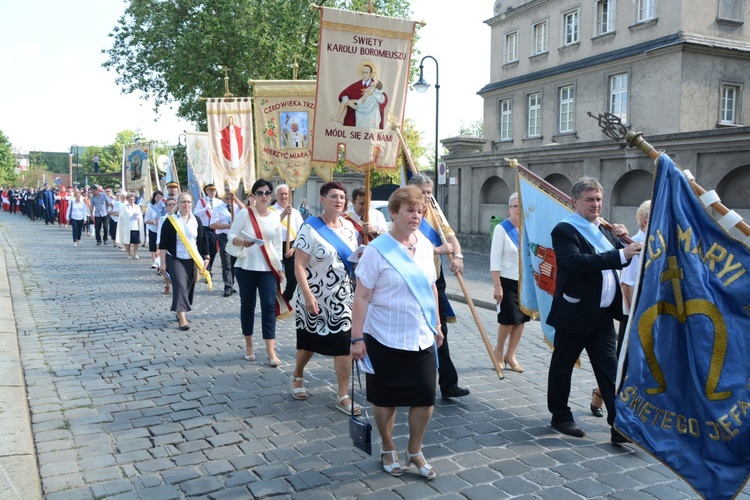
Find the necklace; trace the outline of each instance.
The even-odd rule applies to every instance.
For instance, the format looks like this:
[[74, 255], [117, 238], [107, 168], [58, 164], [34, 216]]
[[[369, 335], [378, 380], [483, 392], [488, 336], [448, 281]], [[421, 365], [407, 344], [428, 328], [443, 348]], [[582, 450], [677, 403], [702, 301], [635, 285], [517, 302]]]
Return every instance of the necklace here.
[[408, 250], [413, 252], [415, 250], [415, 246], [417, 242], [415, 236], [415, 240], [413, 244], [411, 241], [411, 236], [410, 234], [409, 241]]

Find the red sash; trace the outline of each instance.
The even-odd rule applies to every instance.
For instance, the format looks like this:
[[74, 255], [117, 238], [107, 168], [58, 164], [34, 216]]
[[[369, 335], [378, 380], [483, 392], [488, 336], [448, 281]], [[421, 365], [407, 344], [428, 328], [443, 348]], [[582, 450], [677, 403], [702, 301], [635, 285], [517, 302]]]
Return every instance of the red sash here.
[[365, 233], [362, 225], [351, 217], [349, 214], [344, 214], [343, 217], [350, 222], [351, 222], [354, 227], [363, 237], [363, 243], [368, 244], [370, 240], [370, 235]]
[[281, 292], [281, 276], [275, 267], [272, 263], [266, 247], [269, 243], [262, 231], [255, 216], [255, 211], [253, 207], [247, 207], [249, 218], [257, 237], [267, 242], [265, 245], [259, 246], [266, 262], [277, 281], [276, 294], [276, 301], [275, 310], [277, 319], [282, 319], [292, 314], [293, 310], [290, 305], [283, 296]]

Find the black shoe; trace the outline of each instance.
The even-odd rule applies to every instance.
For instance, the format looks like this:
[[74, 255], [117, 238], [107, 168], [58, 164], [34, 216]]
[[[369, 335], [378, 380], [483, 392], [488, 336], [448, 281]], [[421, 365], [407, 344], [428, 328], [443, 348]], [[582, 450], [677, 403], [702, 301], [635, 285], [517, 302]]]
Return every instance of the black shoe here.
[[108, 243], [107, 242], [107, 241], [104, 241], [103, 243], [106, 247]]
[[99, 240], [97, 243], [97, 246], [100, 246], [101, 244], [101, 243]]
[[553, 419], [551, 422], [551, 426], [555, 429], [559, 431], [564, 434], [576, 437], [585, 437], [585, 431], [579, 427], [576, 423], [572, 421], [566, 422], [558, 422]]
[[226, 291], [223, 293], [223, 297], [228, 297], [232, 295], [232, 292], [230, 291]]
[[231, 292], [233, 294], [234, 294], [238, 293], [236, 289], [232, 289]]
[[465, 396], [470, 394], [470, 390], [466, 388], [462, 388], [456, 385], [453, 386], [445, 390], [441, 390], [442, 398], [456, 398]]
[[617, 431], [613, 428], [611, 430], [611, 443], [616, 444], [620, 444], [631, 443], [631, 441], [626, 437]]
[[593, 397], [598, 396], [601, 400], [602, 398], [601, 394], [597, 392], [597, 388], [595, 388], [592, 392], [592, 401], [590, 405], [590, 410], [592, 414], [596, 417], [602, 417], [604, 416], [603, 409], [593, 404]]

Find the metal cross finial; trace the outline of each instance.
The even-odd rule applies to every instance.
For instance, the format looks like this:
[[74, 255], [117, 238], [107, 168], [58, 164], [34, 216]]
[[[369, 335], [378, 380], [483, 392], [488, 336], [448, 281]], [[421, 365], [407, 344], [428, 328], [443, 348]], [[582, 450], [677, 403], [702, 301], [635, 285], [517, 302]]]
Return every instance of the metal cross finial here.
[[224, 83], [225, 81], [225, 93], [224, 98], [230, 98], [234, 95], [230, 92], [229, 87], [228, 69], [226, 66], [223, 68], [225, 72]]
[[622, 124], [621, 118], [609, 112], [605, 112], [604, 115], [599, 114], [595, 116], [591, 112], [587, 112], [588, 116], [597, 120], [599, 126], [604, 134], [615, 141], [619, 142], [625, 139], [629, 128]]

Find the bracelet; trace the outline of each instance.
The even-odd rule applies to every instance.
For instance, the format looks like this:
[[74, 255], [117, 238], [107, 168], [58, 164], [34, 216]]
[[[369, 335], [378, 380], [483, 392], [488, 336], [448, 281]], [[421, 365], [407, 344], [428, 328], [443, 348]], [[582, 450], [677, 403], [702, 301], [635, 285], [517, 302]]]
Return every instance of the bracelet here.
[[350, 340], [351, 344], [355, 344], [355, 343], [360, 341], [364, 341], [364, 337], [360, 337], [358, 338], [351, 338]]
[[454, 259], [459, 259], [463, 260], [464, 258], [462, 254], [454, 254]]

